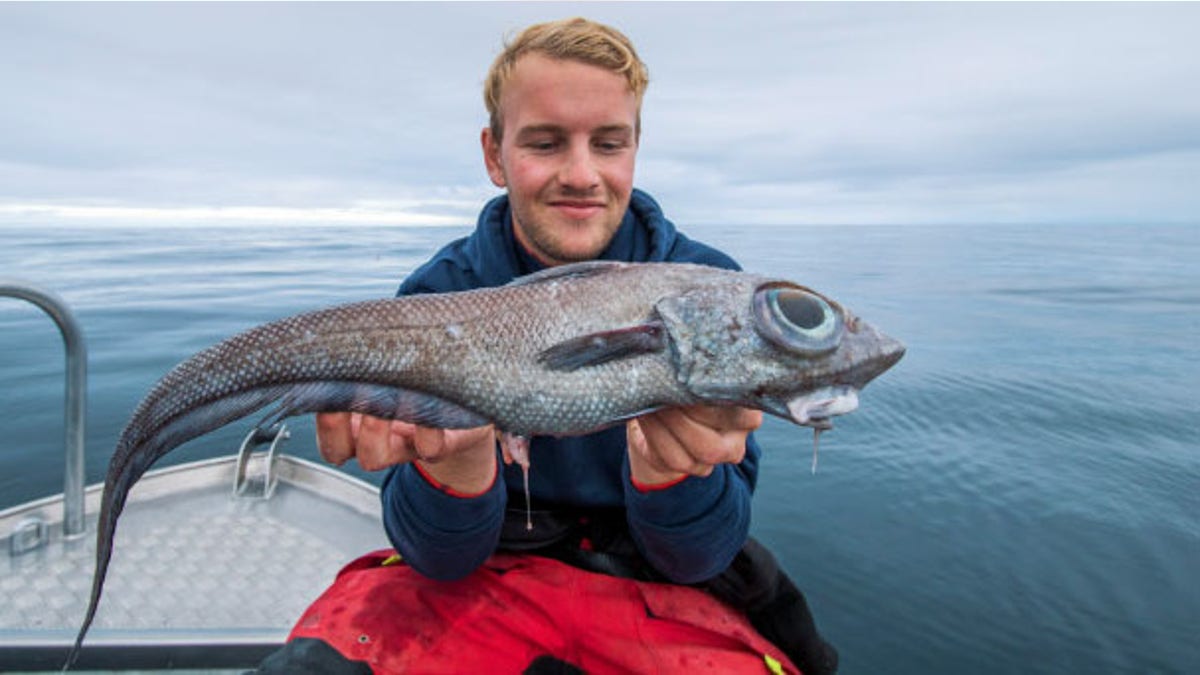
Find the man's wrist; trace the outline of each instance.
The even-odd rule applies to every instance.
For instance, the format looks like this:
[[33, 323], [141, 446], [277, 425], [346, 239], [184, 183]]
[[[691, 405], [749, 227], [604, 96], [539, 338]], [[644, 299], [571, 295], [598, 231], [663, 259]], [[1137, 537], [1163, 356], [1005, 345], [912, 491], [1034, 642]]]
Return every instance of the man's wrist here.
[[635, 489], [643, 493], [665, 489], [678, 484], [687, 478], [688, 474], [674, 471], [664, 471], [657, 469], [653, 466], [638, 453], [629, 451], [630, 476], [631, 482]]
[[442, 491], [457, 497], [470, 498], [477, 497], [489, 491], [494, 484], [498, 474], [498, 464], [493, 441], [489, 439], [487, 443], [434, 462], [418, 459], [414, 461], [414, 468], [432, 485]]

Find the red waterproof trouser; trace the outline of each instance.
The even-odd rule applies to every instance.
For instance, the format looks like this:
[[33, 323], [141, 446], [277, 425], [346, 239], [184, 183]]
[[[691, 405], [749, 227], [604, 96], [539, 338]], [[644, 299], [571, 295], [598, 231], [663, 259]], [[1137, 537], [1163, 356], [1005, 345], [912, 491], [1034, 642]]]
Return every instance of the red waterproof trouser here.
[[550, 656], [592, 673], [662, 673], [685, 672], [750, 673], [799, 673], [786, 657], [753, 629], [743, 615], [698, 589], [637, 581], [587, 572], [554, 560], [535, 556], [496, 554], [468, 578], [452, 582], [431, 581], [404, 564], [390, 564], [394, 551], [380, 551], [360, 558], [343, 569], [331, 587], [304, 613], [288, 638], [320, 638], [348, 659], [365, 662], [377, 673], [522, 673], [537, 657]]

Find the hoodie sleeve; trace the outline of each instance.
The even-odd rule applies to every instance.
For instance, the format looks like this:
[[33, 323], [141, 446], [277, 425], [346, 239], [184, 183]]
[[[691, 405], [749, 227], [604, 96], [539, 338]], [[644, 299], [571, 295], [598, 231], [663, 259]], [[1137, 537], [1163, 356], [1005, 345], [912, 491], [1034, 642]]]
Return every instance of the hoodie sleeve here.
[[[752, 433], [748, 438], [745, 459], [738, 465], [721, 465], [707, 478], [690, 477], [662, 489], [642, 491], [632, 484], [627, 456], [624, 463], [624, 492], [630, 531], [641, 552], [654, 568], [676, 583], [696, 583], [715, 577], [726, 569], [747, 540], [751, 511], [751, 499], [755, 484], [761, 451]], [[667, 221], [654, 201], [643, 194], [634, 204], [644, 218], [653, 221], [661, 247], [654, 259], [707, 265], [723, 269], [740, 270], [738, 263], [724, 252], [688, 238]]]
[[643, 492], [633, 485], [627, 457], [624, 468], [627, 517], [631, 533], [640, 550], [653, 567], [676, 583], [698, 583], [716, 576], [726, 569], [747, 540], [751, 510], [751, 497], [755, 484], [761, 451], [752, 433], [748, 438], [746, 456], [739, 465], [719, 465], [708, 478], [689, 477], [666, 488]]
[[383, 516], [385, 531], [396, 550], [413, 569], [430, 578], [445, 581], [460, 579], [470, 574], [494, 552], [499, 540], [507, 499], [505, 484], [500, 471], [492, 486], [480, 495], [465, 497], [434, 485], [410, 463], [394, 467], [385, 479], [382, 490]]
[[[464, 496], [436, 485], [423, 475], [413, 463], [395, 466], [385, 478], [381, 493], [384, 527], [390, 542], [413, 569], [434, 580], [455, 580], [469, 575], [493, 553], [499, 541], [507, 499], [505, 483], [502, 473], [498, 471], [496, 481], [483, 494]], [[397, 296], [465, 290], [481, 285], [462, 255], [465, 239], [450, 244], [403, 281]]]

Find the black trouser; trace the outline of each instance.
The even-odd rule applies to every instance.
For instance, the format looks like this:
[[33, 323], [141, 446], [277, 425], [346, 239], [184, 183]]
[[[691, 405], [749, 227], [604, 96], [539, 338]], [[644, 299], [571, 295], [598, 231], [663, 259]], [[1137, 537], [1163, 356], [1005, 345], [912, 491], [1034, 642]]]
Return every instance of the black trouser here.
[[773, 555], [755, 539], [749, 538], [730, 566], [719, 576], [701, 585], [714, 596], [743, 611], [755, 629], [787, 655], [805, 675], [821, 675], [836, 672], [838, 663], [837, 651], [820, 636], [804, 596], [778, 564]]

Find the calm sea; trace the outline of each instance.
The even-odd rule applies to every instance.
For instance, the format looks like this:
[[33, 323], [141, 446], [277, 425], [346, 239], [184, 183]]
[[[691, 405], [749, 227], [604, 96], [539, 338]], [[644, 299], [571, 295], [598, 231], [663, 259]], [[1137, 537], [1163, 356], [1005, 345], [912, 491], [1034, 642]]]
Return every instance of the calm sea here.
[[[754, 532], [771, 545], [808, 595], [820, 626], [841, 649], [845, 673], [1183, 673], [1200, 671], [1200, 278], [1200, 228], [1176, 227], [695, 227], [689, 233], [729, 251], [752, 271], [782, 275], [827, 292], [909, 345], [907, 358], [862, 394], [862, 407], [822, 438], [819, 471], [810, 475], [811, 433], [771, 419], [759, 435], [767, 452], [755, 504]], [[399, 280], [462, 228], [363, 228], [335, 230], [259, 226], [243, 228], [0, 229], [0, 277], [21, 277], [56, 291], [75, 308], [90, 348], [88, 482], [99, 481], [120, 428], [144, 392], [177, 361], [239, 330], [304, 309], [392, 294]], [[0, 298], [0, 508], [61, 490], [63, 366], [59, 336], [49, 319], [21, 303]], [[246, 425], [235, 425], [166, 458], [180, 461], [234, 451]], [[291, 452], [315, 458], [309, 420], [298, 420]]]

